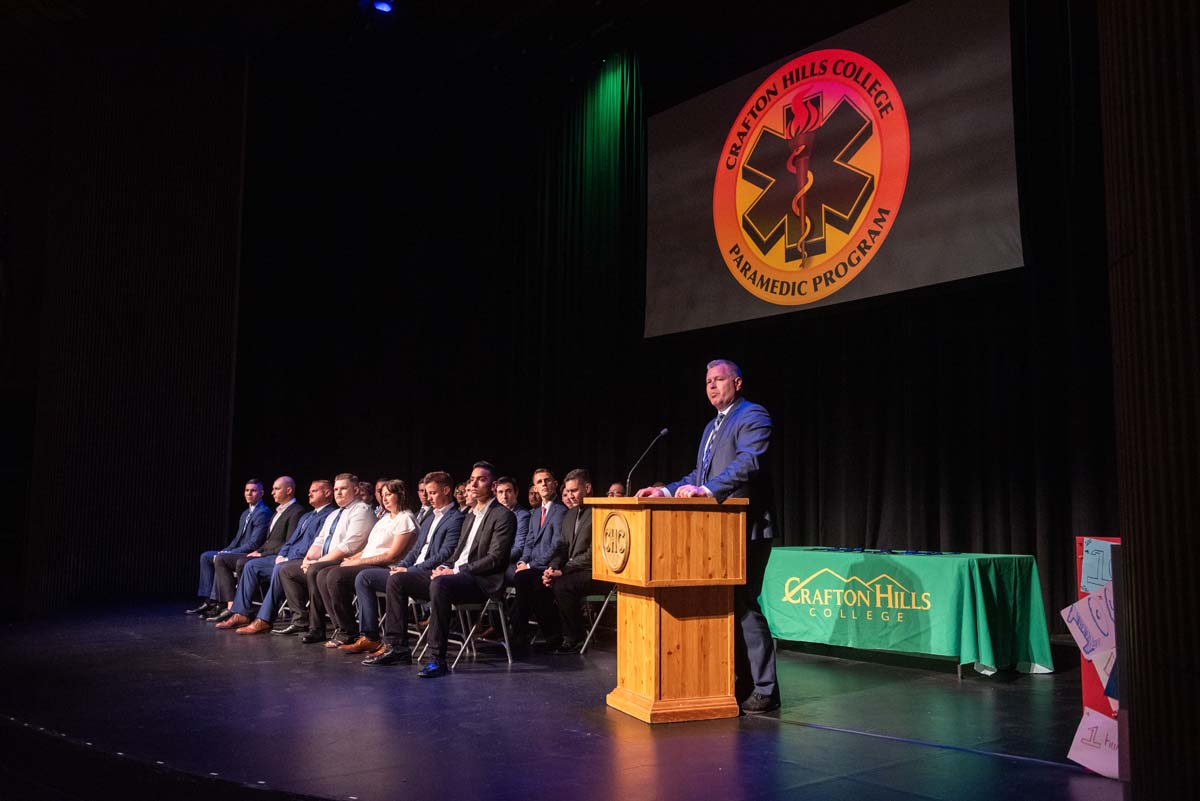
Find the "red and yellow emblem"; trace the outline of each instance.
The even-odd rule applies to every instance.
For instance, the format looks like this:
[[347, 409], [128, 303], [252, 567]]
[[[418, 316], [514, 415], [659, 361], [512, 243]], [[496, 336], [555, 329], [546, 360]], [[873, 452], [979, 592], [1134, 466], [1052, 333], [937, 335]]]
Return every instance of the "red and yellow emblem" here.
[[880, 249], [894, 226], [906, 184], [909, 162], [909, 135], [906, 113], [896, 86], [878, 65], [859, 53], [831, 48], [809, 53], [780, 66], [748, 99], [729, 132], [717, 166], [713, 200], [714, 228], [726, 265], [740, 285], [762, 300], [779, 305], [800, 305], [828, 298], [859, 275]]

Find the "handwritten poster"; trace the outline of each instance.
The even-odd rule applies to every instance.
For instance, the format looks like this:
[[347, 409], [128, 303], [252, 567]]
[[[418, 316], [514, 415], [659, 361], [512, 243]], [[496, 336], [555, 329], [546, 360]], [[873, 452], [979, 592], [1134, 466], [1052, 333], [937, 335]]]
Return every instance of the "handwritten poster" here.
[[[1110, 675], [1116, 672], [1116, 649], [1105, 651], [1094, 653], [1091, 662], [1100, 680], [1101, 685], [1107, 687], [1110, 682]], [[1116, 697], [1108, 697], [1107, 699], [1114, 712], [1118, 710], [1119, 706]]]
[[1108, 716], [1086, 708], [1068, 755], [1069, 759], [1101, 775], [1114, 779], [1118, 778], [1118, 726], [1117, 721]]
[[1101, 588], [1061, 611], [1068, 628], [1085, 658], [1092, 661], [1097, 654], [1114, 649], [1116, 645], [1115, 628], [1115, 617], [1112, 594], [1112, 585], [1111, 580]]
[[1107, 541], [1089, 538], [1085, 538], [1083, 557], [1080, 573], [1080, 591], [1090, 593], [1099, 589], [1112, 580], [1112, 563], [1111, 548], [1113, 543]]

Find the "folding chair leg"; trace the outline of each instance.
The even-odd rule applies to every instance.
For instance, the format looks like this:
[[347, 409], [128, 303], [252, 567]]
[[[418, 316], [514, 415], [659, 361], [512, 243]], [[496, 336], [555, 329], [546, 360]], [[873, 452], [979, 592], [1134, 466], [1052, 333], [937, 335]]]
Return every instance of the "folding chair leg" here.
[[[480, 624], [484, 619], [491, 601], [489, 598], [482, 608], [479, 616], [464, 637], [463, 643], [458, 652], [451, 666], [452, 670], [456, 667], [464, 652], [470, 647], [473, 658], [476, 654], [474, 643], [474, 635]], [[463, 610], [459, 609], [458, 612], [461, 626], [465, 629], [465, 622]]]
[[508, 665], [511, 667], [513, 661], [510, 643], [510, 637], [507, 622], [507, 617], [502, 606], [499, 606], [499, 615], [501, 630], [503, 638], [503, 644], [505, 651]]
[[615, 585], [606, 596], [601, 608], [595, 617], [593, 621], [587, 636], [580, 650], [581, 655], [585, 654], [605, 612], [616, 591]]
[[421, 630], [417, 640], [413, 648], [413, 652], [417, 661], [422, 659], [428, 647], [427, 637], [428, 629], [426, 628]]

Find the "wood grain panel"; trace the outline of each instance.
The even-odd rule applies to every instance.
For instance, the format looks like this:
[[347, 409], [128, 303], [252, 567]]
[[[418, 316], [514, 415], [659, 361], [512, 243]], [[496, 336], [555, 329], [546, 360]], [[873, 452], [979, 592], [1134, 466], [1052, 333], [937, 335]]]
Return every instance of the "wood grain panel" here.
[[666, 588], [656, 590], [660, 611], [659, 629], [661, 657], [660, 700], [696, 699], [706, 697], [733, 697], [733, 616], [732, 587], [717, 588]]
[[654, 535], [650, 545], [650, 586], [680, 585], [681, 581], [690, 584], [740, 584], [745, 582], [745, 512], [710, 509], [680, 511], [669, 509], [656, 509], [651, 512], [651, 525]]
[[618, 688], [648, 701], [656, 696], [658, 689], [659, 665], [659, 616], [653, 590], [622, 587], [618, 592], [617, 607], [618, 629], [617, 660]]

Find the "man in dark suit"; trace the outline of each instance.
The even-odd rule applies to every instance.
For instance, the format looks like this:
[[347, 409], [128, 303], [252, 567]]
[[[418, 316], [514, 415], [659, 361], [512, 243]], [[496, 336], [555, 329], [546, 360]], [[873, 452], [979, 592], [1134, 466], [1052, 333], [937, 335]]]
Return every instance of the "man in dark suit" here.
[[531, 514], [529, 510], [519, 506], [517, 485], [513, 478], [505, 476], [497, 479], [494, 485], [497, 501], [514, 513], [516, 520], [516, 532], [512, 549], [510, 555], [510, 563], [515, 565], [520, 556], [529, 531]]
[[418, 526], [417, 539], [399, 564], [391, 568], [381, 567], [363, 571], [355, 577], [355, 589], [358, 605], [359, 638], [355, 642], [339, 647], [345, 653], [370, 653], [363, 664], [385, 666], [411, 661], [407, 655], [407, 606], [388, 615], [388, 643], [381, 640], [377, 599], [378, 592], [387, 593], [391, 576], [409, 571], [428, 572], [447, 561], [458, 543], [463, 517], [453, 499], [454, 484], [450, 474], [435, 470], [424, 477], [422, 483], [431, 511]]
[[740, 687], [748, 675], [754, 686], [741, 709], [748, 714], [758, 714], [779, 708], [780, 698], [776, 674], [774, 640], [757, 602], [771, 548], [773, 496], [766, 461], [772, 429], [772, 421], [766, 409], [741, 397], [742, 375], [736, 364], [726, 360], [714, 360], [707, 365], [706, 394], [719, 415], [706, 426], [699, 444], [696, 468], [681, 479], [662, 488], [649, 487], [638, 490], [637, 497], [712, 497], [720, 501], [733, 497], [747, 497], [750, 503], [747, 516], [747, 584], [734, 589], [735, 615], [738, 621], [735, 658]]
[[537, 468], [533, 474], [533, 483], [541, 500], [537, 509], [531, 509], [529, 531], [522, 549], [506, 572], [506, 583], [515, 588], [516, 595], [512, 610], [513, 641], [519, 645], [526, 645], [531, 635], [529, 621], [532, 616], [541, 623], [549, 648], [558, 648], [558, 617], [553, 608], [553, 595], [542, 586], [541, 578], [558, 539], [561, 520], [568, 509], [559, 499], [559, 482], [548, 468]]
[[[562, 497], [568, 509], [561, 521], [559, 538], [549, 559], [549, 565], [541, 574], [542, 586], [552, 593], [557, 608], [562, 634], [561, 644], [552, 652], [559, 654], [578, 654], [586, 635], [587, 628], [583, 611], [583, 603], [588, 595], [608, 593], [609, 584], [592, 580], [592, 516], [590, 507], [583, 506], [583, 499], [592, 493], [590, 474], [586, 469], [574, 469], [564, 477]], [[542, 622], [544, 630], [548, 624]]]
[[416, 521], [418, 526], [432, 513], [433, 508], [428, 499], [424, 477], [418, 483], [417, 488], [417, 492], [419, 503], [419, 507], [416, 514]]
[[265, 556], [274, 556], [291, 536], [300, 518], [308, 510], [295, 499], [295, 482], [290, 476], [280, 476], [273, 483], [271, 492], [277, 506], [269, 525], [268, 534], [262, 545], [254, 551], [244, 554], [224, 552], [214, 558], [215, 576], [214, 600], [225, 607], [215, 616], [208, 619], [221, 623], [233, 617], [235, 613], [231, 609], [236, 590], [237, 576], [244, 574], [244, 566], [248, 560]]
[[[429, 599], [431, 610], [428, 637], [432, 658], [417, 675], [423, 678], [433, 678], [448, 674], [446, 661], [451, 605], [455, 603], [481, 603], [500, 594], [515, 532], [515, 515], [494, 499], [495, 467], [482, 460], [474, 465], [467, 483], [469, 499], [473, 504], [464, 519], [459, 541], [453, 553], [440, 565], [429, 572], [414, 570], [396, 573], [389, 579], [387, 597], [388, 609], [402, 619], [398, 625], [407, 627], [407, 605], [409, 597]], [[406, 632], [395, 635], [402, 638], [392, 649], [392, 662], [402, 662], [407, 654]], [[389, 613], [388, 636], [393, 637], [392, 617]]]
[[[324, 478], [311, 482], [307, 497], [313, 509], [300, 515], [294, 530], [274, 554], [248, 559], [242, 568], [231, 609], [233, 616], [217, 624], [218, 629], [236, 629], [238, 634], [256, 634], [268, 632], [284, 596], [282, 586], [276, 579], [280, 567], [288, 561], [302, 558], [321, 529], [326, 519], [333, 510], [332, 499], [332, 483]], [[268, 586], [256, 616], [253, 607], [253, 594], [263, 585]]]
[[244, 484], [244, 497], [248, 507], [240, 516], [237, 530], [233, 539], [224, 549], [205, 551], [200, 556], [200, 578], [197, 593], [204, 601], [186, 613], [207, 616], [221, 611], [221, 605], [216, 602], [214, 592], [215, 559], [220, 553], [246, 554], [258, 548], [266, 538], [271, 512], [263, 501], [263, 483], [257, 479], [251, 479]]

